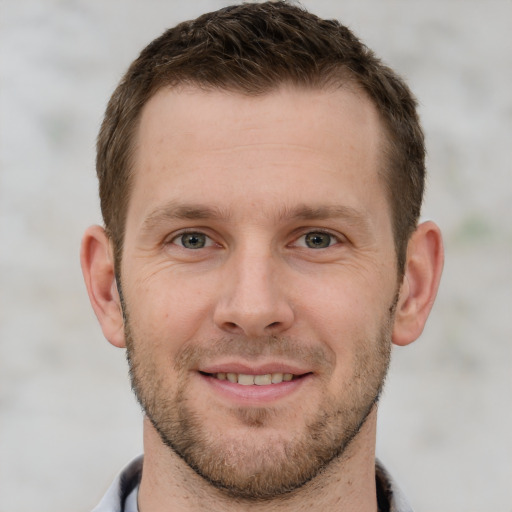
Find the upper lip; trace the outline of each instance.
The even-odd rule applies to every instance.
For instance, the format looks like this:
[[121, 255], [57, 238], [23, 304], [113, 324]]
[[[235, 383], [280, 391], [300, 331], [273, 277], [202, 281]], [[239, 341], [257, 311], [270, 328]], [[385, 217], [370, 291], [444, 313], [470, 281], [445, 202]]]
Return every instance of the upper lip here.
[[295, 375], [301, 375], [312, 372], [311, 370], [291, 363], [279, 362], [270, 362], [262, 364], [253, 364], [241, 362], [225, 362], [227, 363], [210, 364], [199, 367], [198, 370], [203, 373], [213, 374], [220, 373], [232, 373], [252, 375], [262, 375], [276, 373], [287, 373]]

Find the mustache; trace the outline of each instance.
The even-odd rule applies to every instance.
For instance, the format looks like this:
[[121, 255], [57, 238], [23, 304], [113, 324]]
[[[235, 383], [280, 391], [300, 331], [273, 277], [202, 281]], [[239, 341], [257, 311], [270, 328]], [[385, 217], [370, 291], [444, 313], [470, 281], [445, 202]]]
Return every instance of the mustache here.
[[186, 345], [177, 353], [174, 365], [176, 370], [195, 368], [205, 363], [220, 357], [238, 357], [242, 359], [255, 362], [263, 357], [282, 358], [302, 364], [313, 370], [322, 369], [324, 373], [327, 369], [331, 369], [335, 366], [336, 358], [335, 353], [327, 346], [317, 344], [313, 345], [289, 337], [269, 336], [250, 338], [239, 336], [237, 337], [225, 337], [209, 340], [205, 342]]

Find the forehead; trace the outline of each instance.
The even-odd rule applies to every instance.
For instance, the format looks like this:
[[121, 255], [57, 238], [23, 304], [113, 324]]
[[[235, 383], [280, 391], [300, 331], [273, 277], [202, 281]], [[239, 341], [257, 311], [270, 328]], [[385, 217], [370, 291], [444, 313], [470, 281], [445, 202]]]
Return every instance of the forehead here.
[[[362, 135], [366, 140], [367, 149], [371, 150], [381, 137], [383, 131], [376, 108], [364, 92], [355, 85], [348, 83], [345, 87], [327, 90], [302, 88], [294, 86], [284, 86], [262, 95], [249, 95], [217, 89], [203, 90], [196, 87], [163, 88], [156, 93], [143, 108], [138, 131], [138, 142], [143, 145], [148, 142], [176, 142], [175, 151], [189, 151], [197, 142], [204, 149], [220, 149], [229, 147], [234, 141], [233, 136], [246, 139], [249, 143], [266, 132], [267, 138], [277, 142], [307, 142], [315, 132], [333, 135], [324, 141], [326, 151], [331, 143], [343, 145], [345, 141], [350, 142], [345, 130], [340, 130], [348, 121], [352, 126], [352, 138]], [[163, 134], [167, 136], [166, 140], [161, 139]]]
[[149, 209], [170, 201], [178, 202], [183, 198], [194, 195], [224, 208], [251, 200], [262, 207], [270, 204], [268, 198], [273, 196], [275, 205], [281, 209], [295, 206], [298, 201], [313, 207], [324, 206], [322, 198], [329, 191], [331, 203], [352, 207], [359, 197], [364, 198], [379, 185], [378, 173], [380, 165], [383, 130], [376, 110], [371, 101], [360, 91], [348, 87], [330, 91], [283, 88], [260, 96], [250, 96], [224, 91], [206, 91], [190, 88], [162, 89], [144, 106], [138, 130], [134, 165], [135, 173], [129, 212], [137, 205], [137, 216], [146, 217]]

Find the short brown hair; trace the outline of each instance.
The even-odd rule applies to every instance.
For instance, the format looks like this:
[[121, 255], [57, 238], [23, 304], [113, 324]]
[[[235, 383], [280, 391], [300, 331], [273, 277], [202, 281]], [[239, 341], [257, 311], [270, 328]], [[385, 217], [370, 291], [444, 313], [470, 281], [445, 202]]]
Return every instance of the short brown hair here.
[[425, 175], [425, 158], [424, 139], [416, 109], [416, 101], [409, 88], [397, 74], [385, 65], [346, 27], [334, 20], [324, 20], [284, 1], [230, 6], [177, 25], [149, 44], [131, 65], [110, 99], [97, 141], [97, 168], [102, 212], [107, 232], [114, 245], [116, 264], [120, 263], [133, 170], [134, 139], [143, 107], [159, 89], [181, 85], [191, 85], [206, 89], [222, 89], [249, 95], [265, 94], [284, 84], [307, 88], [338, 87], [348, 82], [355, 84], [367, 94], [377, 108], [387, 136], [383, 157], [383, 176], [391, 208], [399, 274], [403, 272], [408, 241], [418, 222], [423, 195]]

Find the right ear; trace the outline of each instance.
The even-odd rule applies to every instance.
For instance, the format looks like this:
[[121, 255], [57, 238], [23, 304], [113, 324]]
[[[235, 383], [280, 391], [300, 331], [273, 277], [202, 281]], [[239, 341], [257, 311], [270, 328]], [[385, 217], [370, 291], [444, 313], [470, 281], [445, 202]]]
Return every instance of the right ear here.
[[121, 303], [116, 283], [114, 263], [111, 243], [103, 228], [99, 226], [91, 226], [86, 230], [82, 240], [80, 259], [84, 278], [91, 304], [102, 329], [104, 335], [111, 344], [117, 347], [124, 348], [125, 344], [123, 312], [121, 307]]

